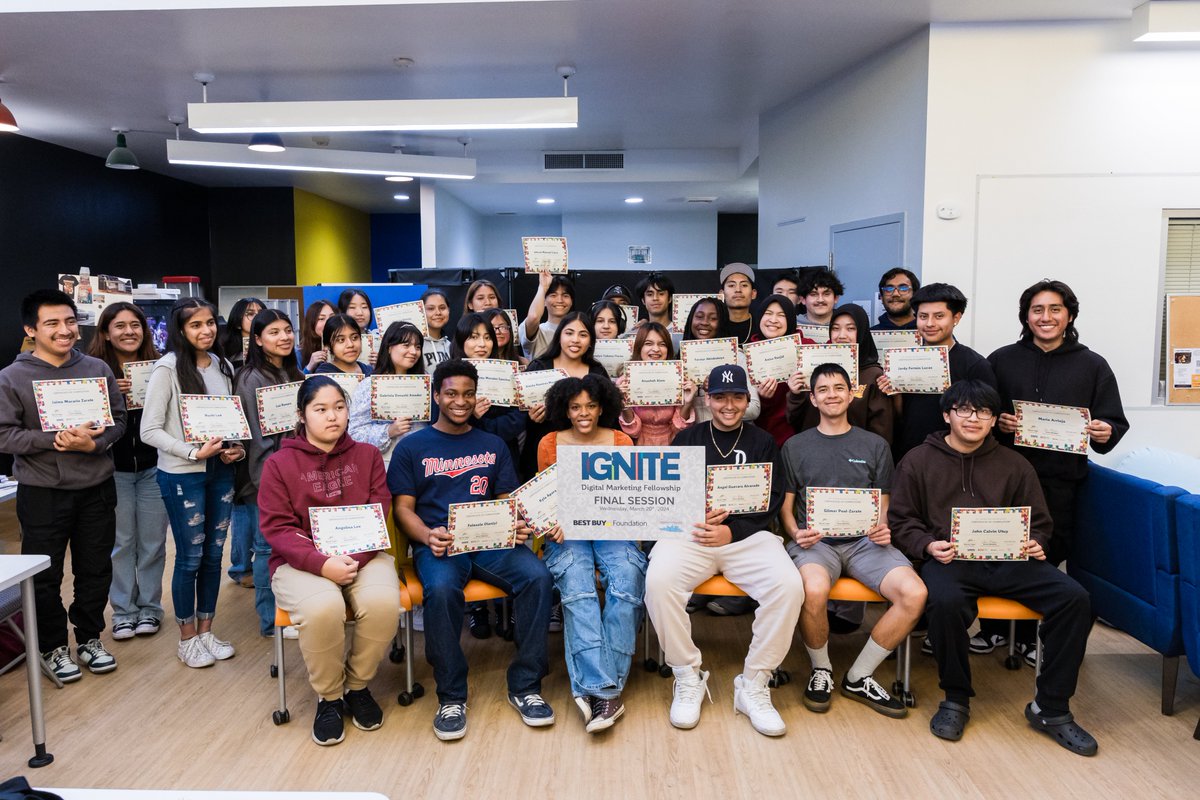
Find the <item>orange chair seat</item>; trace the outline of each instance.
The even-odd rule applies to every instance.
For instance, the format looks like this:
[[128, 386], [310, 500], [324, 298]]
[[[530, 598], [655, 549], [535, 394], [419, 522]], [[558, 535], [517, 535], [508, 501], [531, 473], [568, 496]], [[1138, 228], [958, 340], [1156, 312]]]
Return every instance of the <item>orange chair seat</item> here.
[[[416, 605], [423, 604], [423, 587], [413, 567], [409, 565], [403, 565], [403, 582], [401, 586], [401, 605], [406, 611], [410, 611]], [[475, 602], [505, 598], [506, 592], [492, 585], [477, 579], [473, 579], [468, 581], [464, 591], [465, 602]]]
[[1023, 620], [1042, 620], [1042, 615], [1018, 602], [1010, 599], [991, 596], [982, 596], [977, 599], [979, 619]]
[[[874, 592], [858, 581], [848, 578], [841, 578], [831, 587], [830, 600], [869, 602], [884, 602], [885, 598]], [[702, 595], [725, 596], [745, 596], [745, 592], [718, 573], [695, 588], [694, 592]]]
[[[275, 620], [274, 624], [278, 627], [286, 627], [293, 624], [288, 612], [276, 606], [275, 615]], [[351, 609], [347, 608], [347, 622], [354, 619]]]

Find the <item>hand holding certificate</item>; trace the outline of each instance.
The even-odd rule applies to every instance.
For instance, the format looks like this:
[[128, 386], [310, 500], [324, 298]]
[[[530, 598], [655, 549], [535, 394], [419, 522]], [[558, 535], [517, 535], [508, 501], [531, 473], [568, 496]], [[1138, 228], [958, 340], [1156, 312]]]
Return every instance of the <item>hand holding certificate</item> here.
[[760, 385], [771, 378], [782, 383], [787, 381], [796, 371], [798, 360], [798, 351], [802, 344], [801, 337], [797, 334], [748, 343], [742, 347], [746, 355], [749, 376], [754, 383]]
[[678, 361], [632, 361], [627, 363], [625, 374], [627, 381], [625, 389], [627, 406], [635, 406], [681, 405], [683, 401], [683, 383], [684, 379], [682, 363]]
[[624, 339], [598, 339], [595, 343], [593, 353], [595, 360], [603, 366], [610, 377], [615, 378], [622, 374], [625, 363], [631, 359], [632, 355], [633, 339], [626, 338]]
[[1090, 413], [1087, 408], [1014, 400], [1013, 404], [1017, 423], [1014, 445], [1087, 455], [1088, 450]]
[[383, 306], [375, 309], [375, 317], [378, 329], [382, 333], [386, 333], [387, 328], [394, 322], [409, 322], [416, 326], [424, 336], [428, 336], [428, 327], [424, 309], [424, 305], [421, 301], [417, 300]]
[[515, 547], [517, 519], [515, 502], [511, 497], [506, 499], [450, 504], [447, 530], [453, 539], [446, 552], [447, 556], [490, 550], [507, 549]]
[[255, 388], [256, 404], [261, 435], [265, 437], [294, 430], [297, 425], [297, 393], [303, 382], [294, 382], [272, 386]]
[[536, 535], [543, 536], [558, 524], [557, 485], [557, 464], [553, 464], [511, 493], [510, 497], [515, 500], [518, 514]]
[[716, 465], [707, 467], [706, 494], [706, 507], [708, 511], [724, 510], [733, 514], [762, 513], [769, 510], [771, 489], [772, 463], [749, 463], [733, 465]]
[[907, 347], [890, 349], [883, 352], [883, 369], [895, 391], [899, 393], [928, 394], [939, 394], [948, 389], [951, 383], [948, 359], [948, 349], [945, 345], [934, 347]]
[[522, 246], [526, 273], [540, 273], [563, 274], [568, 273], [567, 260], [567, 240], [562, 237], [522, 237]]
[[850, 391], [855, 393], [858, 383], [858, 361], [857, 344], [816, 344], [814, 345], [803, 345], [798, 349], [796, 371], [799, 375], [801, 391], [808, 390], [809, 380], [813, 371], [818, 366], [825, 363], [836, 363], [846, 370], [851, 382]]
[[371, 415], [374, 420], [391, 421], [404, 418], [420, 421], [428, 421], [430, 417], [430, 376], [422, 374], [388, 375], [370, 375]]
[[515, 377], [518, 373], [519, 362], [497, 359], [465, 359], [476, 367], [478, 376], [477, 395], [488, 399], [493, 406], [517, 406]]
[[201, 395], [181, 394], [180, 399], [180, 411], [185, 441], [191, 443], [204, 443], [214, 439], [233, 440], [247, 440], [252, 438], [239, 396]]
[[131, 382], [131, 388], [127, 398], [127, 409], [138, 409], [144, 407], [149, 379], [154, 366], [157, 362], [152, 360], [127, 362], [122, 365], [122, 376]]
[[1030, 539], [1030, 519], [1031, 507], [952, 508], [950, 543], [955, 546], [955, 559], [973, 561], [1017, 561], [1026, 560], [1025, 549]]
[[829, 342], [830, 338], [830, 327], [827, 325], [800, 323], [797, 326], [797, 332], [805, 338], [812, 340], [816, 344], [825, 344]]
[[387, 549], [390, 545], [382, 503], [323, 507], [310, 507], [309, 512], [313, 543], [319, 552], [327, 556], [351, 555]]
[[732, 365], [737, 363], [738, 342], [736, 337], [706, 340], [691, 340], [680, 342], [680, 354], [685, 374], [695, 382], [700, 385], [706, 380], [713, 369], [720, 366]]
[[879, 489], [820, 487], [808, 487], [805, 491], [805, 516], [807, 529], [820, 531], [827, 538], [842, 538], [864, 536], [880, 522], [881, 494]]
[[879, 353], [892, 349], [901, 348], [913, 348], [921, 346], [920, 334], [915, 329], [902, 329], [900, 330], [874, 330], [870, 332], [872, 339]]
[[517, 373], [514, 377], [518, 404], [521, 409], [528, 410], [536, 405], [544, 403], [546, 393], [553, 384], [564, 378], [569, 377], [565, 370], [558, 368]]
[[81, 426], [107, 427], [114, 425], [107, 385], [107, 377], [83, 378], [32, 381], [41, 429], [46, 432], [60, 431]]

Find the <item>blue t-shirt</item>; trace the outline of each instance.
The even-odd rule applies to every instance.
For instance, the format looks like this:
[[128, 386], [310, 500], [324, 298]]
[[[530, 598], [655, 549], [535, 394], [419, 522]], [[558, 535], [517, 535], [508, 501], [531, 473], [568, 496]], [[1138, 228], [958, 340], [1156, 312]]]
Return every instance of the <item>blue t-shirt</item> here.
[[476, 428], [470, 428], [466, 433], [454, 435], [429, 427], [403, 437], [394, 450], [387, 473], [388, 487], [392, 494], [413, 496], [416, 500], [415, 512], [427, 527], [436, 528], [447, 524], [449, 504], [489, 500], [514, 491], [519, 485], [508, 447], [499, 437]]

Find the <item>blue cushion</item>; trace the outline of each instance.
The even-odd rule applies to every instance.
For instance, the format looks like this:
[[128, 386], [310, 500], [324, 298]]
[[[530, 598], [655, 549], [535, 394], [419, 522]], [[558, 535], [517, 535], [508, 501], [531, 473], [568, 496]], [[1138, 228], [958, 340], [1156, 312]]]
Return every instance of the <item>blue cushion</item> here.
[[1181, 610], [1184, 646], [1193, 672], [1200, 676], [1200, 495], [1190, 494], [1177, 500], [1177, 515], [1181, 584]]

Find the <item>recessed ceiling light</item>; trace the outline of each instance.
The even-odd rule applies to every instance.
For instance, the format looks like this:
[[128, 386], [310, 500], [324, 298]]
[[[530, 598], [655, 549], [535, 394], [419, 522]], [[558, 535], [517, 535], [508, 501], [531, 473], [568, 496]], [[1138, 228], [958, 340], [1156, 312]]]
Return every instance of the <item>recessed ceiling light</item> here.
[[623, 201], [628, 204], [640, 204], [645, 200], [641, 197], [628, 197]]
[[406, 182], [410, 182], [414, 180], [412, 176], [396, 175], [390, 175], [385, 178], [386, 181], [399, 183]]
[[553, 204], [556, 202], [554, 198], [546, 197], [541, 197], [536, 200], [537, 204], [548, 205]]
[[394, 199], [398, 201], [408, 201], [410, 198], [410, 196], [405, 194], [395, 194]]

